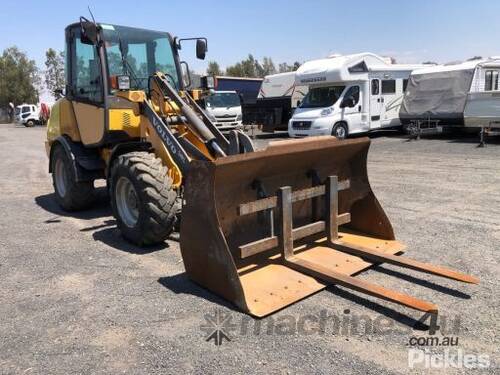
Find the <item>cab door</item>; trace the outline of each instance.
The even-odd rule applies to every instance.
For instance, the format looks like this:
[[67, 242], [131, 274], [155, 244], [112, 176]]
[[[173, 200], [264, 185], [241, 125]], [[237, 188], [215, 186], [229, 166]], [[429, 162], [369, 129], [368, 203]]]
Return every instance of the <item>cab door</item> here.
[[68, 50], [70, 54], [70, 71], [68, 77], [69, 86], [68, 89], [68, 97], [72, 102], [81, 139], [86, 146], [98, 145], [102, 142], [105, 135], [105, 123], [104, 96], [101, 69], [101, 65], [98, 52], [95, 45], [84, 43], [81, 39], [79, 27], [69, 30], [71, 34], [68, 45]]

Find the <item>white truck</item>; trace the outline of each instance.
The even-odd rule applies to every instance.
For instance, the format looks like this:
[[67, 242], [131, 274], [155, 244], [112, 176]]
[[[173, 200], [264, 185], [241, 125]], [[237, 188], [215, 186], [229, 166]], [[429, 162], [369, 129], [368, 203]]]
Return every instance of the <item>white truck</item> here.
[[392, 64], [385, 58], [371, 53], [361, 53], [349, 55], [339, 56], [305, 62], [296, 72], [296, 85], [308, 85], [309, 91], [295, 111], [288, 124], [288, 132], [291, 137], [301, 137], [319, 135], [332, 135], [340, 139], [345, 139], [348, 135], [362, 133], [381, 128], [400, 126], [399, 109], [409, 76], [413, 70], [424, 67], [424, 65]]
[[215, 124], [221, 131], [242, 128], [242, 108], [240, 95], [235, 91], [211, 91], [210, 94], [205, 97], [203, 105], [206, 114]]
[[30, 104], [24, 104], [16, 106], [15, 111], [15, 122], [23, 125], [27, 127], [31, 127], [34, 126], [40, 122], [39, 115], [40, 110], [36, 105]]

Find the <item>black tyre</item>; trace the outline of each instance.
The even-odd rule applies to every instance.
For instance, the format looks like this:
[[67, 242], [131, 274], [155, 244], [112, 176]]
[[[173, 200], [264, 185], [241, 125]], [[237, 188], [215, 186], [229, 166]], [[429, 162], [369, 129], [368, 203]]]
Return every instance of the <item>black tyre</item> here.
[[69, 211], [81, 210], [91, 206], [95, 198], [93, 181], [80, 182], [76, 182], [75, 172], [71, 162], [62, 146], [55, 146], [51, 161], [52, 165], [52, 177], [56, 200], [63, 209]]
[[174, 189], [172, 180], [168, 173], [168, 168], [163, 165], [161, 159], [156, 158], [154, 154], [146, 152], [131, 152], [118, 157], [112, 167], [110, 178], [110, 190], [113, 212], [122, 235], [128, 240], [140, 246], [156, 244], [165, 240], [175, 227], [177, 219], [176, 215], [179, 208], [178, 192]]
[[347, 138], [348, 134], [348, 131], [347, 126], [345, 123], [341, 122], [335, 124], [332, 130], [332, 136], [334, 136], [338, 139], [342, 140]]
[[26, 127], [34, 127], [36, 125], [35, 121], [30, 119], [31, 120], [28, 120], [25, 124]]

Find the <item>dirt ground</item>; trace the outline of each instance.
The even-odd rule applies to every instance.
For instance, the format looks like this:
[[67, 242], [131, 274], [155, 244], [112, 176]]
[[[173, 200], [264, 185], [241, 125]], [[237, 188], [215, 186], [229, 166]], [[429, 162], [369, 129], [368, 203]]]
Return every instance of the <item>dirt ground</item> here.
[[[2, 124], [0, 128], [0, 322], [0, 373], [5, 374], [187, 373], [374, 374], [428, 372], [424, 362], [449, 356], [457, 366], [437, 369], [441, 373], [460, 373], [469, 371], [457, 357], [470, 356], [472, 365], [489, 364], [489, 368], [477, 369], [477, 374], [498, 372], [499, 348], [500, 140], [494, 140], [485, 148], [477, 148], [477, 138], [443, 136], [411, 142], [394, 133], [373, 134], [368, 168], [371, 185], [393, 224], [398, 239], [408, 245], [406, 256], [458, 269], [481, 277], [481, 285], [467, 285], [385, 265], [366, 271], [358, 277], [439, 304], [441, 329], [433, 336], [416, 324], [421, 315], [411, 310], [337, 287], [330, 287], [263, 320], [254, 320], [236, 310], [229, 304], [188, 280], [185, 274], [176, 234], [162, 246], [141, 249], [128, 244], [119, 235], [104, 190], [94, 209], [74, 214], [63, 213], [55, 203], [43, 145], [45, 129]], [[207, 338], [213, 328], [212, 322], [222, 316], [228, 319], [223, 328], [230, 338], [217, 345]], [[456, 346], [414, 345], [417, 338], [422, 343], [430, 337], [457, 339]], [[270, 140], [268, 136], [257, 141], [261, 148]], [[360, 326], [353, 323], [361, 320], [366, 324]]]

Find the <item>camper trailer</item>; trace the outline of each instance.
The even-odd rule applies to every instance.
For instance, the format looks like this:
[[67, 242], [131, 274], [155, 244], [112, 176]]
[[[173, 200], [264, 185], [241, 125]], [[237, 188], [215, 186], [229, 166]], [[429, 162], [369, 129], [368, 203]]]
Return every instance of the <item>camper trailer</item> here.
[[338, 56], [306, 62], [296, 72], [296, 85], [307, 85], [309, 89], [308, 93], [295, 111], [288, 125], [288, 129], [290, 137], [300, 137], [316, 135], [333, 135], [341, 139], [351, 134], [358, 134], [381, 128], [400, 126], [399, 113], [399, 108], [410, 73], [415, 69], [422, 68], [424, 65], [392, 64], [383, 57], [370, 53], [361, 53], [352, 55]]
[[423, 125], [427, 128], [432, 127], [459, 127], [496, 128], [500, 127], [500, 95], [499, 84], [500, 58], [485, 59], [469, 61], [458, 64], [434, 66], [413, 71], [410, 77], [407, 89], [400, 110], [400, 119], [406, 127], [415, 124]]
[[306, 94], [308, 90], [307, 86], [296, 85], [295, 80], [295, 72], [288, 72], [265, 76], [258, 95], [256, 105], [258, 113], [258, 123], [263, 125], [262, 130], [265, 132], [273, 132], [276, 130], [287, 130], [288, 122], [297, 106]]

